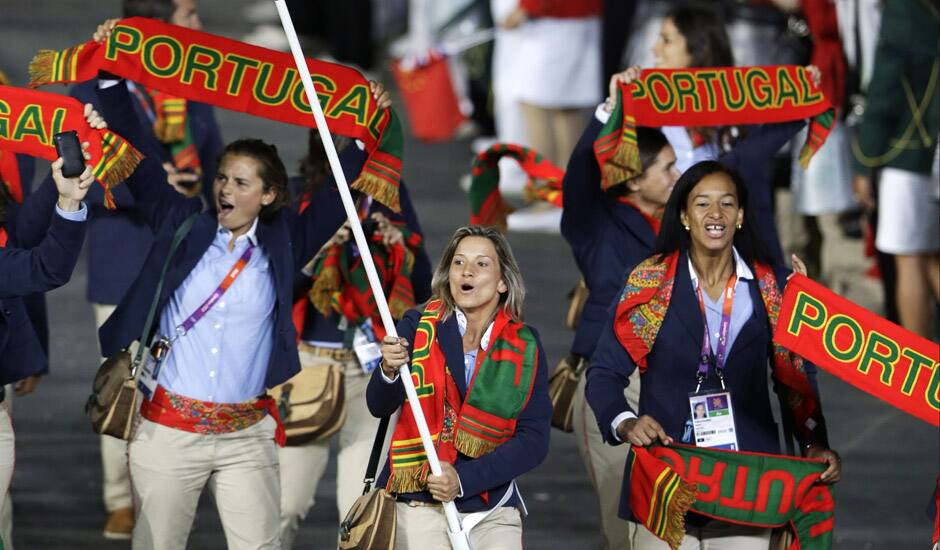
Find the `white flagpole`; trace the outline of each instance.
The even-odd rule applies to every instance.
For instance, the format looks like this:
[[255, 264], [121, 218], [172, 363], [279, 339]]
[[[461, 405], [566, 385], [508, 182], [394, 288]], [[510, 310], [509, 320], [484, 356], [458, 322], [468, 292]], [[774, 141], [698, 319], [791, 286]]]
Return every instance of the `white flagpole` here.
[[[386, 332], [392, 336], [397, 336], [397, 331], [388, 306], [364, 233], [340, 162], [314, 86], [288, 10], [284, 0], [274, 0], [310, 105], [329, 161], [356, 244], [359, 249], [371, 288]], [[400, 366], [399, 373], [421, 437], [423, 446], [428, 459], [431, 472], [435, 475], [441, 475], [442, 471], [416, 392], [408, 364]], [[445, 502], [443, 506], [448, 525], [449, 536], [453, 550], [470, 550], [469, 535], [462, 530], [456, 507], [453, 502]]]

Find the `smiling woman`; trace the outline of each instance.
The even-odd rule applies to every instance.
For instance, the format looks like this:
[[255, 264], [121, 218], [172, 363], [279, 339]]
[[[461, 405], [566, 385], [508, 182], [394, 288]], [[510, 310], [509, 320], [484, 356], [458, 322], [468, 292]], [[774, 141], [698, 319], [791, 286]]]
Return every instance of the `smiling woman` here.
[[[522, 521], [516, 507], [522, 500], [514, 479], [539, 465], [548, 453], [550, 409], [544, 353], [535, 330], [521, 322], [525, 289], [521, 274], [506, 238], [495, 229], [472, 226], [457, 229], [445, 251], [432, 279], [432, 299], [422, 311], [410, 310], [398, 325], [399, 338], [386, 337], [382, 344], [382, 367], [373, 372], [366, 395], [371, 414], [384, 417], [403, 409], [391, 442], [389, 460], [377, 484], [397, 496], [396, 549], [449, 548], [446, 523], [438, 507], [440, 502], [455, 501], [459, 512], [484, 512], [485, 516], [470, 534], [474, 547], [522, 548]], [[406, 397], [398, 376], [398, 368], [409, 363], [422, 410], [441, 460], [442, 476], [429, 475], [426, 456], [417, 441], [418, 431], [410, 407], [402, 407]]]

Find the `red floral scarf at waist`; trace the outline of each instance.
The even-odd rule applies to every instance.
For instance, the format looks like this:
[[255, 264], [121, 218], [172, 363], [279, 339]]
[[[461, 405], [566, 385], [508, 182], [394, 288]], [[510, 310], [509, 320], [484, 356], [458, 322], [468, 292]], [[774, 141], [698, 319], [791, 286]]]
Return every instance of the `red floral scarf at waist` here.
[[[619, 340], [643, 374], [648, 368], [647, 357], [651, 352], [667, 312], [675, 283], [679, 253], [675, 252], [665, 257], [653, 256], [640, 263], [630, 274], [623, 290], [616, 312], [614, 331]], [[821, 410], [804, 368], [803, 359], [777, 344], [773, 344], [771, 366], [774, 378], [782, 384], [786, 402], [795, 415], [796, 429], [807, 436], [821, 421]], [[760, 294], [769, 318], [771, 334], [776, 327], [782, 302], [782, 296], [772, 269], [760, 263], [756, 263], [754, 269]]]

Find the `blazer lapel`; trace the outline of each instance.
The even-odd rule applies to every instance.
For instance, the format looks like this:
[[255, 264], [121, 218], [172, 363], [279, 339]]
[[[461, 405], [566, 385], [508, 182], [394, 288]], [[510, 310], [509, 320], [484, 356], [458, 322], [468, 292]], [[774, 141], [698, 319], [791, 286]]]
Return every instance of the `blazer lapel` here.
[[704, 329], [700, 306], [694, 293], [688, 268], [687, 255], [681, 254], [678, 260], [679, 264], [676, 270], [676, 278], [671, 299], [670, 310], [675, 312], [685, 327], [689, 335], [695, 343], [697, 351], [701, 349]]
[[455, 314], [451, 314], [444, 322], [438, 322], [437, 341], [445, 357], [448, 368], [454, 379], [462, 401], [464, 399], [467, 391], [465, 377], [464, 356], [462, 346], [462, 342]]

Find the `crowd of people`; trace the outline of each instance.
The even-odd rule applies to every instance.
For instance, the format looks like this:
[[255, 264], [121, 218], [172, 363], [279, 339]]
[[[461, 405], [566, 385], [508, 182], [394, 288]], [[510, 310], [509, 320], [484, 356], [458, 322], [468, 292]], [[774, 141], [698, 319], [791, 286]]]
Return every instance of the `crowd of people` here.
[[[247, 137], [225, 144], [212, 106], [188, 100], [183, 132], [166, 132], [165, 94], [105, 72], [68, 91], [85, 105], [86, 124], [117, 133], [146, 155], [131, 176], [113, 190], [116, 208], [107, 208], [89, 167], [78, 177], [65, 177], [59, 158], [36, 190], [15, 201], [4, 185], [0, 257], [0, 382], [25, 393], [47, 368], [41, 301], [36, 296], [68, 282], [83, 245], [89, 258], [87, 298], [93, 307], [102, 358], [163, 339], [171, 351], [141, 387], [145, 395], [127, 440], [101, 435], [102, 495], [108, 517], [103, 536], [132, 539], [134, 549], [185, 549], [203, 488], [211, 490], [229, 549], [292, 548], [300, 524], [312, 509], [332, 449], [337, 449], [336, 505], [340, 520], [354, 506], [374, 446], [385, 460], [376, 482], [394, 497], [396, 549], [449, 548], [441, 502], [454, 502], [461, 517], [486, 511], [470, 535], [474, 549], [522, 549], [525, 503], [517, 480], [548, 456], [553, 410], [549, 392], [549, 362], [535, 328], [523, 322], [527, 287], [506, 236], [493, 227], [457, 227], [437, 263], [428, 258], [420, 218], [404, 181], [399, 187], [400, 211], [358, 190], [353, 194], [360, 221], [369, 228], [370, 255], [395, 267], [383, 270], [386, 284], [408, 298], [395, 313], [398, 336], [388, 336], [353, 278], [363, 267], [318, 130], [311, 130], [299, 175], [291, 178], [274, 144]], [[782, 455], [796, 439], [799, 454], [826, 464], [819, 482], [832, 485], [841, 478], [841, 458], [829, 445], [813, 364], [773, 348], [774, 315], [790, 273], [821, 275], [818, 243], [808, 246], [808, 267], [778, 230], [774, 185], [794, 181], [797, 217], [859, 212], [872, 229], [885, 284], [888, 316], [917, 334], [933, 339], [940, 285], [940, 103], [937, 5], [926, 0], [886, 2], [883, 9], [863, 0], [783, 0], [702, 4], [637, 2], [632, 14], [601, 0], [491, 2], [497, 33], [492, 86], [496, 137], [531, 147], [564, 169], [564, 208], [551, 221], [569, 246], [587, 292], [564, 365], [578, 376], [570, 423], [600, 507], [599, 525], [607, 548], [668, 549], [631, 510], [627, 448], [678, 443], [708, 445], [695, 426], [706, 416], [692, 396], [733, 399], [736, 438], [730, 450]], [[697, 70], [737, 64], [801, 64], [835, 104], [841, 122], [808, 171], [790, 160], [806, 120], [738, 126], [636, 128], [639, 174], [605, 187], [593, 145], [615, 108], [617, 90], [639, 79], [644, 68]], [[311, 371], [338, 377], [343, 414], [333, 429], [318, 438], [284, 438], [292, 390]], [[730, 523], [689, 512], [682, 548], [770, 548], [771, 528]], [[195, 0], [122, 0], [122, 17], [150, 17], [197, 31], [202, 28]], [[441, 462], [441, 475], [432, 474], [399, 373], [408, 364]], [[6, 499], [14, 465], [14, 436], [6, 408], [0, 407], [0, 474]], [[785, 374], [796, 371], [806, 383], [800, 397], [818, 412], [808, 430], [796, 425]], [[352, 181], [368, 157], [363, 143], [340, 136], [333, 138], [345, 175]], [[392, 104], [382, 84], [370, 82], [372, 99], [383, 110]], [[105, 42], [119, 20], [109, 18], [94, 31], [93, 40]], [[776, 390], [785, 434], [777, 433], [771, 389]], [[876, 8], [881, 30], [858, 29]], [[806, 48], [762, 48], [791, 38]], [[384, 421], [401, 413], [383, 446]], [[150, 341], [137, 341], [154, 316]], [[329, 288], [330, 276], [350, 279]], [[32, 165], [20, 154], [23, 176]], [[802, 20], [804, 36], [791, 36]]]

